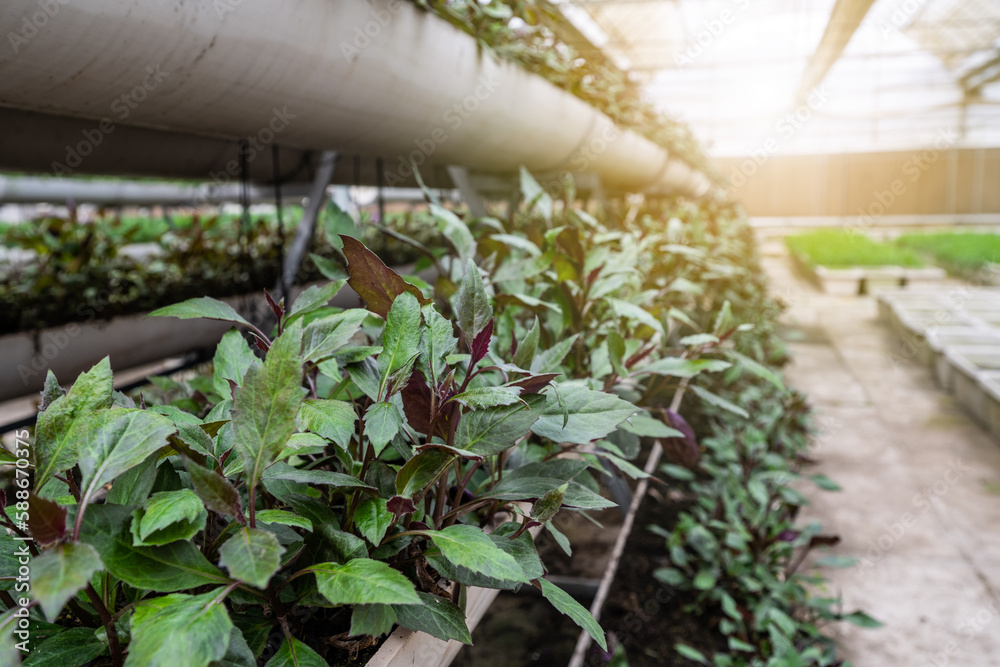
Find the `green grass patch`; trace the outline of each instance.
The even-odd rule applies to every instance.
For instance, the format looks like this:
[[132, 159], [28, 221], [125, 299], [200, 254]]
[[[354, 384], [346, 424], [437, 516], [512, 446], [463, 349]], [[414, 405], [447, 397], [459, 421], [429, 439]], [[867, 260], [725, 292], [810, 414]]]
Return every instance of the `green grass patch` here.
[[908, 248], [877, 242], [861, 234], [839, 229], [822, 229], [785, 238], [786, 245], [791, 252], [800, 256], [811, 266], [824, 266], [832, 268], [842, 268], [860, 266], [892, 266], [919, 267], [925, 265], [918, 253]]
[[897, 245], [901, 248], [915, 251], [931, 258], [934, 262], [956, 275], [972, 278], [989, 263], [1000, 263], [1000, 235], [991, 233], [953, 232], [917, 234], [904, 235], [897, 239]]

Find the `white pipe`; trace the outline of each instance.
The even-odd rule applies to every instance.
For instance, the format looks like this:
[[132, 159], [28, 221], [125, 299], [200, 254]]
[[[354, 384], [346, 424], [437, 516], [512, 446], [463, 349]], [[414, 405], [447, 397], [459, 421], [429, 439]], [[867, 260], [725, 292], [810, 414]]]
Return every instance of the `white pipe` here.
[[[91, 119], [92, 127], [58, 156], [85, 172], [88, 156], [122, 124], [220, 138], [311, 149], [327, 149], [385, 158], [386, 185], [405, 176], [408, 160], [437, 165], [457, 165], [488, 172], [515, 172], [521, 164], [534, 172], [589, 171], [599, 173], [607, 187], [635, 190], [677, 190], [699, 195], [711, 187], [706, 176], [669, 157], [664, 149], [630, 131], [619, 131], [610, 119], [581, 100], [517, 66], [481, 53], [473, 37], [401, 0], [287, 0], [278, 5], [268, 0], [217, 0], [213, 3], [151, 2], [140, 0], [92, 0], [62, 4], [16, 49], [0, 49], [0, 107]], [[24, 22], [40, 11], [37, 0], [5, 0], [0, 22], [0, 34], [28, 35]]]

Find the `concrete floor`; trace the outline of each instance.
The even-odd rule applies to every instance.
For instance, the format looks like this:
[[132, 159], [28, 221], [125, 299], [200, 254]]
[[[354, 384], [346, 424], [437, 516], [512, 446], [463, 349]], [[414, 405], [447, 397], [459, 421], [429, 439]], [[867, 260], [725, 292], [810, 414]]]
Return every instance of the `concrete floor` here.
[[928, 369], [906, 359], [905, 349], [888, 329], [877, 322], [876, 301], [870, 297], [830, 297], [793, 274], [786, 258], [768, 257], [764, 263], [776, 293], [791, 305], [786, 315], [794, 361], [786, 370], [788, 383], [809, 394], [821, 428], [813, 454], [820, 462], [806, 472], [828, 474], [844, 489], [840, 492], [806, 491], [812, 503], [802, 516], [803, 521], [819, 520], [827, 533], [839, 534], [842, 541], [831, 553], [859, 559], [852, 568], [827, 570], [831, 593], [842, 596], [845, 611], [863, 610], [886, 624], [880, 629], [862, 629], [843, 623], [828, 630], [841, 642], [844, 656], [857, 667], [935, 666], [1000, 667], [1000, 444], [968, 417], [952, 397], [937, 388]]

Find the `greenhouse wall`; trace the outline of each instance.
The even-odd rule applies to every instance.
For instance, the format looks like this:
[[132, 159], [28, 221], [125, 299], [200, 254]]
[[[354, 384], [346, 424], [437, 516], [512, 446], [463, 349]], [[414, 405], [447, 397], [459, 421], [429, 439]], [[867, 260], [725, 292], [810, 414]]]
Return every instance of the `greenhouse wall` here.
[[765, 146], [757, 156], [716, 158], [716, 166], [732, 192], [754, 216], [844, 216], [996, 214], [1000, 222], [1000, 191], [995, 186], [1000, 180], [1000, 148], [952, 149], [931, 146], [925, 150], [814, 155], [768, 155]]

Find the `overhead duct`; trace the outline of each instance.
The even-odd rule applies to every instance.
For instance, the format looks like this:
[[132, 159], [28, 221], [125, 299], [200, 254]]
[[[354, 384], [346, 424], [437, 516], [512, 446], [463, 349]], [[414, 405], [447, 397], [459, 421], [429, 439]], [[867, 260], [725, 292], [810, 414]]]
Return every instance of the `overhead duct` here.
[[[0, 139], [0, 168], [111, 174], [102, 152], [133, 151], [150, 162], [147, 173], [168, 173], [204, 169], [198, 178], [210, 178], [209, 170], [220, 168], [219, 147], [244, 140], [259, 153], [250, 169], [271, 176], [255, 164], [265, 152], [256, 149], [273, 143], [298, 152], [331, 149], [385, 160], [382, 178], [387, 186], [406, 182], [411, 160], [433, 173], [450, 164], [491, 173], [514, 173], [522, 164], [535, 173], [597, 172], [608, 189], [702, 195], [712, 186], [708, 178], [635, 132], [617, 129], [609, 118], [581, 100], [517, 66], [482, 53], [475, 39], [444, 21], [398, 0], [291, 0], [278, 6], [267, 0], [219, 0], [213, 3], [145, 2], [138, 0], [94, 0], [64, 4], [18, 48], [0, 52], [0, 103], [16, 119], [44, 124], [66, 116], [82, 127], [61, 145], [46, 142], [44, 154], [23, 134]], [[21, 34], [24, 20], [38, 12], [37, 0], [6, 0], [0, 23], [2, 34]], [[144, 156], [144, 140], [157, 145]]]

